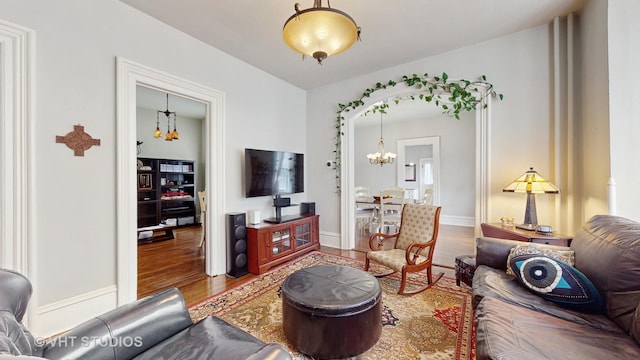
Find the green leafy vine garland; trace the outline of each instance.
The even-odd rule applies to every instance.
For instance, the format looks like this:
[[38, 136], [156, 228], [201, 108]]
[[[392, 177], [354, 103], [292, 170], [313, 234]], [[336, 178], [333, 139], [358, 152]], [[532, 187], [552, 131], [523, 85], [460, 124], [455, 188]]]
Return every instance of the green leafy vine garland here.
[[[479, 103], [488, 95], [497, 95], [501, 101], [503, 94], [496, 94], [493, 90], [493, 85], [486, 81], [486, 76], [482, 75], [479, 81], [471, 81], [462, 79], [449, 81], [448, 75], [443, 72], [441, 76], [430, 77], [427, 73], [421, 76], [414, 74], [410, 76], [404, 75], [400, 81], [390, 80], [385, 84], [379, 82], [372, 88], [366, 89], [359, 98], [346, 104], [338, 104], [339, 109], [335, 124], [336, 135], [335, 142], [333, 169], [335, 173], [337, 194], [341, 193], [341, 145], [343, 133], [344, 119], [343, 114], [366, 104], [363, 99], [371, 97], [374, 92], [401, 84], [418, 89], [418, 93], [402, 98], [392, 99], [396, 105], [402, 100], [422, 100], [442, 108], [443, 114], [452, 116], [459, 120], [461, 111], [474, 111]], [[378, 112], [386, 113], [389, 106], [388, 101], [373, 105], [365, 114]]]

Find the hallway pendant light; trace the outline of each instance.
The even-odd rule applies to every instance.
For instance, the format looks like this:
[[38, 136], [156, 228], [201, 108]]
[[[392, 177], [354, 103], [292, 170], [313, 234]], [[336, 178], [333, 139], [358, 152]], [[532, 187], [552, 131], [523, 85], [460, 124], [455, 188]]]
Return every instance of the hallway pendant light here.
[[367, 157], [371, 164], [383, 166], [385, 164], [393, 164], [397, 156], [395, 153], [385, 152], [384, 145], [383, 135], [382, 130], [382, 111], [380, 114], [381, 121], [380, 130], [381, 135], [380, 136], [380, 140], [378, 144], [378, 151], [375, 153], [371, 153], [367, 155]]
[[304, 56], [311, 56], [317, 60], [319, 64], [329, 56], [336, 55], [350, 48], [360, 37], [360, 29], [349, 15], [339, 10], [331, 8], [330, 1], [327, 7], [322, 7], [322, 0], [314, 0], [314, 7], [300, 11], [298, 2], [294, 5], [295, 13], [285, 23], [283, 29], [283, 38], [288, 46]]
[[162, 112], [158, 111], [157, 113], [157, 117], [156, 128], [153, 134], [154, 138], [162, 138], [162, 132], [159, 127], [159, 114]]
[[[156, 124], [157, 126], [154, 132], [154, 137], [160, 139], [158, 138], [162, 138], [162, 133], [159, 127], [159, 122], [160, 114], [164, 114], [167, 119], [167, 132], [165, 136], [166, 141], [179, 140], [179, 134], [176, 128], [176, 112], [169, 111], [168, 106], [168, 101], [169, 95], [167, 92], [166, 97], [166, 111], [157, 110], [157, 120]], [[173, 116], [173, 120], [174, 126], [173, 131], [170, 130], [170, 123]]]
[[174, 126], [173, 130], [171, 134], [172, 138], [172, 140], [178, 140], [179, 138], [179, 134], [177, 130], [176, 129], [176, 123], [177, 119], [174, 115]]

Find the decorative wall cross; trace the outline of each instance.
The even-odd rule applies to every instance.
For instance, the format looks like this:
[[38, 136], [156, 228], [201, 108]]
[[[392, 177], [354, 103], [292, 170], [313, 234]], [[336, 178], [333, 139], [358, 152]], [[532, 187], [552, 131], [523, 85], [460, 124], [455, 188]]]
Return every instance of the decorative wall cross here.
[[74, 151], [74, 156], [84, 156], [84, 152], [93, 146], [100, 146], [100, 139], [94, 139], [88, 134], [84, 132], [84, 126], [80, 125], [74, 125], [74, 130], [68, 133], [64, 136], [56, 136], [56, 143], [64, 143], [68, 147]]

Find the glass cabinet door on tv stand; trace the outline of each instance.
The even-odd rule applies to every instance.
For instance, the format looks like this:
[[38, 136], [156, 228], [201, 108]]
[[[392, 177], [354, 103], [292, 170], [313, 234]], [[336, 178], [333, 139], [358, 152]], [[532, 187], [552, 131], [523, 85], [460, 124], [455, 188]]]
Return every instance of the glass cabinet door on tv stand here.
[[271, 233], [271, 245], [272, 257], [274, 258], [280, 255], [284, 254], [288, 252], [292, 249], [291, 238], [291, 232], [290, 228], [285, 228], [280, 230], [277, 230]]
[[312, 239], [311, 224], [310, 222], [303, 222], [295, 225], [295, 244], [296, 248], [302, 247], [311, 243]]

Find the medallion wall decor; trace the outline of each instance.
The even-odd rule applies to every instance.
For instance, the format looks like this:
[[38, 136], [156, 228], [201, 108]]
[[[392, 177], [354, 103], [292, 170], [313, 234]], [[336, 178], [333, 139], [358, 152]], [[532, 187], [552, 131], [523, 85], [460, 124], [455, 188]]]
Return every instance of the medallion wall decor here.
[[378, 82], [373, 88], [366, 89], [358, 99], [351, 101], [346, 104], [339, 103], [335, 127], [336, 132], [333, 168], [336, 180], [336, 193], [341, 194], [341, 147], [345, 114], [362, 106], [366, 105], [365, 99], [369, 98], [377, 91], [401, 85], [417, 89], [414, 94], [403, 97], [399, 97], [376, 103], [364, 112], [364, 115], [377, 112], [386, 113], [389, 108], [389, 101], [397, 104], [403, 100], [419, 100], [434, 104], [443, 110], [443, 114], [454, 117], [459, 120], [461, 111], [475, 111], [478, 104], [486, 97], [491, 95], [503, 100], [503, 94], [496, 94], [491, 83], [486, 81], [486, 76], [482, 75], [479, 80], [473, 81], [463, 79], [449, 80], [448, 74], [444, 73], [440, 76], [430, 76], [426, 73], [421, 76], [416, 74], [402, 76], [400, 81], [389, 80], [386, 84]]
[[84, 152], [89, 149], [93, 146], [100, 146], [100, 139], [95, 139], [84, 131], [84, 126], [80, 125], [74, 125], [74, 130], [70, 132], [63, 136], [56, 136], [56, 143], [64, 143], [68, 147], [74, 151], [74, 156], [84, 156]]

